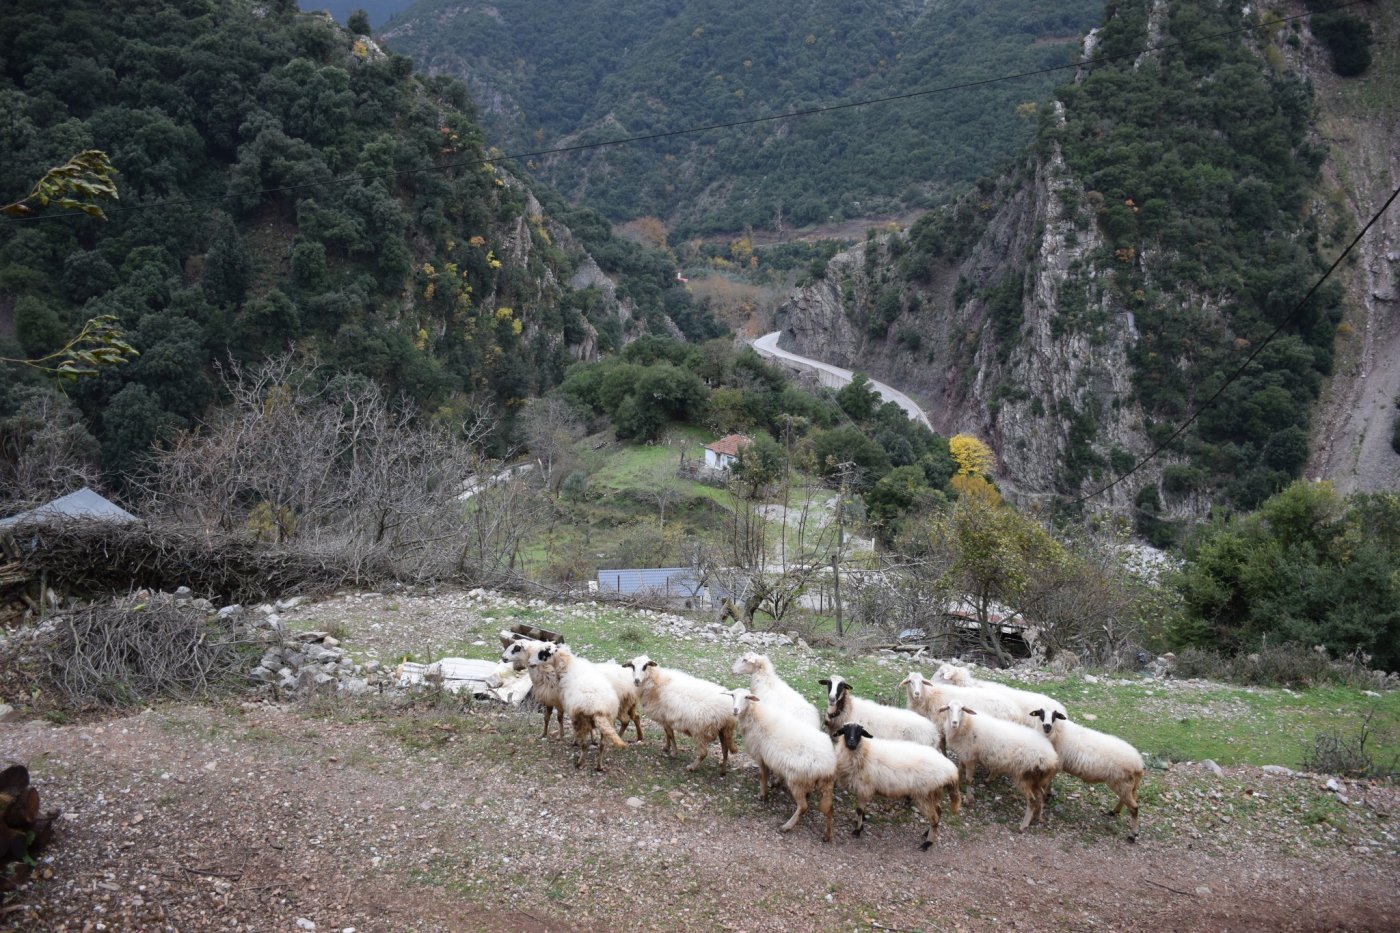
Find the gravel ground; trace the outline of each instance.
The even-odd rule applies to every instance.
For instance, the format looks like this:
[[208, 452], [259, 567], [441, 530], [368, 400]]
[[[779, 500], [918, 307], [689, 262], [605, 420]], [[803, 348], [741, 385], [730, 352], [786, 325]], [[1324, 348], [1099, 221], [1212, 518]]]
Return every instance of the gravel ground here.
[[[1127, 845], [1122, 825], [1101, 816], [1107, 793], [1062, 778], [1046, 824], [1017, 834], [1020, 806], [1005, 785], [992, 784], [960, 816], [946, 816], [934, 849], [919, 853], [920, 827], [904, 805], [878, 804], [864, 839], [851, 839], [852, 807], [838, 797], [836, 839], [823, 845], [815, 815], [788, 836], [776, 831], [792, 804], [781, 790], [765, 804], [756, 800], [756, 772], [744, 756], [726, 778], [709, 762], [694, 776], [661, 754], [657, 729], [641, 744], [609, 755], [609, 772], [574, 771], [564, 744], [539, 739], [539, 713], [427, 694], [413, 698], [374, 696], [279, 704], [265, 701], [164, 705], [132, 715], [59, 726], [39, 720], [0, 725], [0, 757], [28, 761], [47, 805], [65, 810], [61, 831], [35, 881], [0, 911], [0, 930], [446, 930], [873, 930], [1258, 929], [1400, 929], [1400, 851], [1391, 831], [1400, 796], [1391, 786], [1347, 782], [1347, 808], [1320, 786], [1326, 778], [1233, 767], [1218, 775], [1198, 764], [1151, 772], [1144, 787], [1142, 839]], [[401, 602], [393, 633], [377, 649], [392, 652], [403, 633], [454, 644], [471, 609], [463, 593]], [[350, 598], [304, 608], [305, 625], [347, 620], [358, 651], [376, 647], [358, 629]]]

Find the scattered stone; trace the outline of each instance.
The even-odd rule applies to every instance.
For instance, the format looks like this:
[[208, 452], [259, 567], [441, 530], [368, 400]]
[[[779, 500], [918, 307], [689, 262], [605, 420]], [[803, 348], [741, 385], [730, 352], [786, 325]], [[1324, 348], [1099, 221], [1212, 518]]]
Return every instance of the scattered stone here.
[[627, 806], [635, 809], [640, 808], [644, 805], [644, 801], [640, 798], [634, 796], [628, 798], [625, 802]]
[[1095, 675], [1087, 674], [1083, 676], [1085, 682], [1091, 684], [1095, 684], [1099, 683], [1099, 678]]
[[9, 722], [18, 719], [19, 715], [18, 711], [10, 704], [0, 703], [0, 723]]
[[1212, 773], [1216, 778], [1224, 778], [1224, 771], [1218, 764], [1211, 759], [1206, 759], [1201, 762], [1201, 765]]
[[1376, 698], [1378, 698], [1382, 695], [1380, 693], [1372, 690], [1367, 689], [1362, 691], [1365, 696]]
[[1098, 717], [1096, 714], [1087, 713], [1079, 717], [1089, 722], [1097, 721]]
[[244, 612], [244, 608], [238, 604], [233, 604], [220, 608], [217, 612], [217, 618], [224, 620], [240, 617]]
[[1335, 778], [1329, 778], [1325, 785], [1326, 789], [1334, 793], [1341, 793], [1341, 787]]
[[295, 922], [297, 927], [302, 930], [313, 931], [317, 928], [314, 922], [306, 918], [298, 917]]
[[1204, 885], [1195, 887], [1195, 892], [1198, 896], [1203, 897], [1210, 896], [1212, 892], [1211, 888]]
[[1276, 765], [1264, 765], [1261, 770], [1268, 773], [1286, 777], [1292, 777], [1297, 773], [1287, 767]]
[[280, 612], [284, 612], [295, 608], [305, 603], [307, 598], [304, 596], [297, 596], [277, 601], [275, 605], [276, 610]]
[[178, 599], [189, 599], [192, 595], [192, 590], [187, 586], [180, 586], [173, 593], [174, 597]]

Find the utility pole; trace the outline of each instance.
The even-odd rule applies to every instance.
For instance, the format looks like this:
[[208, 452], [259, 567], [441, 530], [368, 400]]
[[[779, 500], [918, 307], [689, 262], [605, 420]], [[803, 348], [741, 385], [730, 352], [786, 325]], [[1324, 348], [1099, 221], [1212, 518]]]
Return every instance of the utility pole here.
[[844, 540], [843, 506], [847, 488], [847, 479], [854, 466], [854, 462], [845, 462], [839, 465], [840, 484], [836, 508], [836, 521], [837, 529], [836, 546], [832, 558], [834, 607], [838, 637], [844, 637], [842, 607], [840, 593], [840, 572], [839, 568]]

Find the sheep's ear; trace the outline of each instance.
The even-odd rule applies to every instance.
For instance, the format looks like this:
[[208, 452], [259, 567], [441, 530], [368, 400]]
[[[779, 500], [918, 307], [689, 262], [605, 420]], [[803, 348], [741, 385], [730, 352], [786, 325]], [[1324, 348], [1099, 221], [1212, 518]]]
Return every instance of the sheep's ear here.
[[874, 738], [873, 734], [869, 732], [862, 726], [858, 728], [860, 728], [860, 735], [865, 738]]
[[964, 713], [970, 715], [977, 715], [977, 711], [974, 709], [965, 707], [963, 710]]
[[1055, 710], [1052, 715], [1052, 721], [1057, 720], [1055, 719], [1067, 720], [1067, 717], [1061, 711]]
[[939, 708], [938, 708], [937, 712], [946, 712], [950, 709], [948, 705], [945, 705]]
[[1038, 709], [1030, 712], [1028, 715], [1033, 718], [1044, 719], [1044, 709]]
[[831, 684], [831, 679], [823, 679], [819, 680], [819, 684], [824, 686], [830, 688]]
[[756, 702], [760, 701], [760, 697], [750, 693], [747, 697], [748, 700], [752, 702]]
[[913, 675], [904, 677], [900, 682], [898, 686], [905, 686], [912, 682], [912, 676]]
[[643, 667], [644, 670], [648, 668], [655, 667], [657, 666], [657, 662], [650, 660], [649, 659]]

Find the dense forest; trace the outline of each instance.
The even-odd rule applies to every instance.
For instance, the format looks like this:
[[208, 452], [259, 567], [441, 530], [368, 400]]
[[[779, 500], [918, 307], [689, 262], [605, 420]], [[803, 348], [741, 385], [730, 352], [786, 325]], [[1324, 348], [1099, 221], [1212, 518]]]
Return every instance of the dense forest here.
[[[0, 416], [11, 461], [44, 422], [71, 427], [69, 442], [114, 475], [129, 469], [162, 433], [193, 424], [220, 395], [217, 367], [256, 361], [294, 346], [320, 356], [329, 371], [353, 371], [449, 422], [467, 409], [487, 404], [507, 419], [519, 402], [556, 384], [576, 355], [618, 348], [630, 329], [711, 338], [721, 330], [676, 281], [669, 258], [614, 238], [605, 220], [544, 191], [532, 192], [505, 166], [487, 161], [469, 94], [451, 78], [416, 75], [411, 62], [286, 1], [274, 3], [186, 0], [132, 4], [117, 18], [98, 0], [27, 1], [7, 5], [0, 37], [0, 204], [20, 200], [46, 171], [85, 149], [105, 150], [115, 167], [120, 201], [106, 205], [106, 220], [53, 208], [0, 222], [0, 357], [35, 360], [61, 347], [92, 317], [112, 315], [140, 356], [59, 392], [44, 373], [13, 363], [1, 364]], [[619, 283], [615, 293], [595, 276], [578, 291], [567, 285], [586, 252]]]
[[[801, 5], [773, 2], [747, 5], [673, 0], [507, 0], [476, 8], [451, 0], [425, 0], [395, 18], [381, 38], [431, 71], [463, 77], [483, 107], [483, 122], [493, 143], [515, 153], [757, 118], [862, 99], [901, 95], [1068, 64], [1081, 36], [1102, 16], [1102, 0], [1079, 0], [1051, 5], [1016, 0], [909, 5], [860, 0]], [[1052, 73], [861, 108], [538, 159], [532, 167], [566, 194], [617, 221], [654, 214], [669, 223], [675, 237], [756, 228], [780, 229], [928, 206], [1019, 153], [1036, 129], [1020, 105], [1045, 98], [1064, 75]]]

